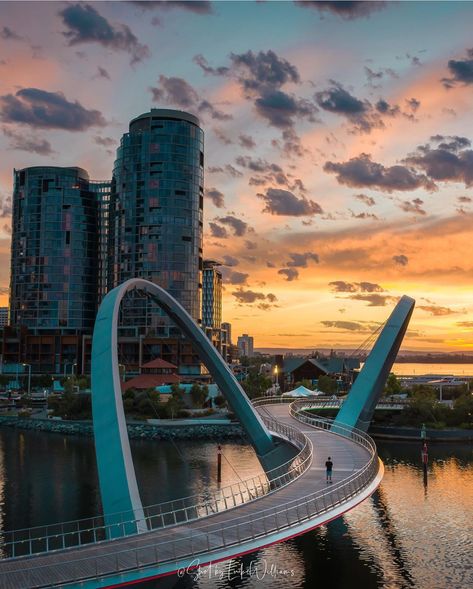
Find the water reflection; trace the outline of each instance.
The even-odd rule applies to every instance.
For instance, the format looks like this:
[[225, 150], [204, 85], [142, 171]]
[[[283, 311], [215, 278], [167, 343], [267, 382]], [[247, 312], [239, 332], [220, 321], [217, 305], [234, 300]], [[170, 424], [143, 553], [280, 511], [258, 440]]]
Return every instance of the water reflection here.
[[[344, 517], [304, 535], [206, 569], [196, 576], [187, 575], [139, 584], [140, 589], [176, 587], [180, 589], [269, 588], [319, 588], [409, 589], [462, 589], [473, 586], [473, 446], [438, 444], [429, 446], [428, 488], [424, 476], [419, 444], [390, 442], [379, 444], [379, 452], [385, 464], [385, 476], [379, 491], [371, 498]], [[0, 525], [7, 529], [90, 516], [100, 510], [92, 439], [4, 429], [0, 429]], [[199, 442], [160, 442], [138, 441], [131, 444], [144, 504], [149, 504], [216, 488], [216, 444]], [[239, 442], [222, 444], [225, 458], [222, 463], [223, 486], [262, 472], [252, 449]]]

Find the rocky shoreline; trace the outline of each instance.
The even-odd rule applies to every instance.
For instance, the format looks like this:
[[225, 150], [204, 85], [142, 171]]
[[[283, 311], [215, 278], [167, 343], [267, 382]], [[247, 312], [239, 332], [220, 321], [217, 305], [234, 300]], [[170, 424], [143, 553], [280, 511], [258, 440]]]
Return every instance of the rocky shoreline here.
[[[216, 440], [241, 438], [246, 436], [240, 424], [230, 423], [211, 423], [198, 423], [173, 425], [168, 423], [164, 426], [145, 423], [127, 423], [129, 439], [148, 439], [159, 440], [182, 439], [216, 439]], [[91, 421], [67, 421], [46, 419], [22, 418], [7, 416], [0, 416], [0, 426], [27, 430], [56, 433], [64, 435], [79, 435], [93, 437], [93, 427]]]

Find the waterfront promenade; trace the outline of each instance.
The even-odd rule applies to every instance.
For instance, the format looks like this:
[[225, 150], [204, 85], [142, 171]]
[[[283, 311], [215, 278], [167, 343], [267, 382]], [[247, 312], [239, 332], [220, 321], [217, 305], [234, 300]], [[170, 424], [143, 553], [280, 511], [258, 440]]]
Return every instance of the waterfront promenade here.
[[[377, 488], [384, 472], [374, 445], [367, 434], [354, 432], [350, 437], [331, 433], [329, 423], [304, 413], [302, 408], [294, 404], [259, 405], [258, 410], [269, 425], [278, 423], [279, 431], [298, 432], [299, 440], [306, 439], [304, 459], [295, 477], [279, 488], [274, 489], [262, 486], [260, 496], [255, 493], [239, 505], [177, 524], [166, 524], [142, 534], [80, 546], [40, 553], [36, 555], [7, 559], [0, 562], [0, 587], [7, 589], [51, 587], [105, 587], [168, 574], [194, 563], [203, 564], [233, 557], [305, 532], [339, 516], [365, 499]], [[333, 485], [326, 485], [324, 464], [328, 455], [332, 456], [335, 466]]]

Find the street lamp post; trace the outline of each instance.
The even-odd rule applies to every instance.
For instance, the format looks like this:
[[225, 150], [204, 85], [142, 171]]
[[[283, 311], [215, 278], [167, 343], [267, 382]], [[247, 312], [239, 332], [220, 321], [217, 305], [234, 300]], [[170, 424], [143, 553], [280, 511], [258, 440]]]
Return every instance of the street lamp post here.
[[30, 396], [31, 390], [31, 364], [24, 363], [22, 364], [24, 367], [28, 366], [28, 396]]

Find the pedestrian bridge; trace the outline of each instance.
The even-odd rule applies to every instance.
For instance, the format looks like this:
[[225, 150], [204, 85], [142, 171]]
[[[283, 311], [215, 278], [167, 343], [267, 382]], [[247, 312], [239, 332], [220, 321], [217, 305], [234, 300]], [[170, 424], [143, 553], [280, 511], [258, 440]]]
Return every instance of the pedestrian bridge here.
[[[367, 498], [375, 491], [383, 476], [383, 467], [371, 438], [365, 432], [314, 415], [305, 411], [309, 401], [266, 397], [253, 402], [268, 431], [292, 446], [295, 454], [289, 461], [259, 476], [225, 487], [205, 496], [193, 496], [143, 508], [138, 518], [130, 519], [130, 512], [115, 514], [113, 526], [121, 527], [121, 533], [114, 533], [103, 517], [1, 533], [0, 588], [21, 589], [54, 587], [83, 588], [114, 587], [171, 574], [179, 570], [228, 559], [295, 536], [335, 519]], [[328, 455], [334, 462], [333, 484], [326, 484], [324, 465]], [[130, 528], [146, 532], [123, 535]]]

